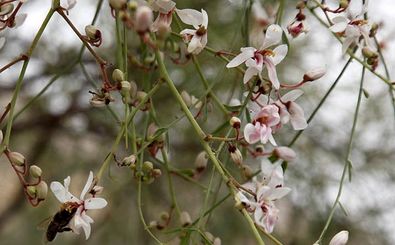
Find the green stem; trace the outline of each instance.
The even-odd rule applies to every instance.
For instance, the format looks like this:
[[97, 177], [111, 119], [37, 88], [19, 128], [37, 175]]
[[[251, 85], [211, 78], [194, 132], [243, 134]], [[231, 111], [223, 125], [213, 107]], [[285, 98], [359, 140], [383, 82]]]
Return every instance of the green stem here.
[[211, 98], [213, 99], [215, 103], [218, 107], [223, 112], [225, 116], [229, 115], [229, 111], [227, 110], [223, 104], [219, 99], [214, 93], [210, 87], [208, 82], [204, 75], [199, 62], [196, 56], [197, 55], [192, 55], [192, 59], [197, 71], [205, 89], [207, 90], [210, 97]]
[[173, 182], [170, 170], [170, 167], [168, 159], [168, 155], [165, 148], [163, 147], [161, 150], [161, 151], [163, 158], [163, 163], [164, 161], [167, 176], [168, 184], [170, 192], [173, 205], [177, 213], [178, 217], [180, 217], [181, 213], [181, 211], [179, 205], [178, 205]]
[[51, 8], [48, 12], [35, 37], [31, 45], [26, 54], [27, 58], [24, 61], [21, 72], [19, 75], [19, 77], [12, 97], [10, 110], [4, 140], [1, 146], [1, 151], [4, 151], [5, 147], [7, 147], [9, 144], [11, 132], [14, 118], [15, 107], [16, 103], [23, 81], [29, 62], [33, 52], [35, 49], [40, 39], [50, 20], [54, 13], [54, 10]]
[[357, 102], [355, 111], [353, 121], [351, 132], [348, 145], [347, 144], [347, 149], [344, 166], [342, 174], [339, 185], [338, 192], [325, 225], [323, 229], [317, 242], [319, 244], [320, 244], [332, 220], [335, 210], [336, 207], [339, 203], [342, 192], [344, 182], [347, 170], [348, 169], [350, 168], [350, 160], [352, 148], [353, 141], [355, 133], [361, 101], [362, 96], [364, 79], [366, 67], [362, 67], [362, 72], [359, 90]]
[[[351, 62], [353, 58], [351, 56], [339, 74], [334, 82], [325, 94], [323, 98], [322, 98], [317, 106], [309, 117], [307, 121], [307, 123], [310, 123], [313, 119], [321, 107], [325, 102], [328, 97], [336, 86], [337, 84], [340, 80], [347, 68]], [[290, 147], [297, 141], [299, 137], [304, 131], [305, 130], [300, 130], [294, 137], [288, 145], [288, 147]]]
[[[230, 179], [226, 174], [222, 166], [216, 157], [209, 144], [205, 140], [206, 135], [200, 127], [186, 105], [177, 89], [174, 84], [168, 73], [159, 51], [157, 48], [155, 51], [156, 57], [161, 75], [168, 85], [172, 94], [180, 105], [191, 125], [195, 132], [198, 136], [200, 142], [207, 154], [209, 158], [216, 168], [225, 182], [229, 184], [229, 188], [232, 195], [235, 195], [237, 189], [234, 185]], [[247, 220], [259, 244], [264, 244], [264, 243], [257, 230], [252, 219], [249, 215], [245, 209], [243, 214]]]

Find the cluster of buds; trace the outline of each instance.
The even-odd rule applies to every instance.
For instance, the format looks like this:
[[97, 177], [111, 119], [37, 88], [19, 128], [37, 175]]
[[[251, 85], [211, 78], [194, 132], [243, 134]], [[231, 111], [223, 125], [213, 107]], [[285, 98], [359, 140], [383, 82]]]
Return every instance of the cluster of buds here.
[[102, 41], [102, 35], [100, 30], [96, 27], [92, 25], [89, 25], [85, 27], [85, 36], [83, 36], [84, 40], [93, 46], [98, 47], [101, 45]]
[[[33, 206], [37, 206], [40, 202], [44, 201], [47, 195], [48, 190], [48, 186], [46, 182], [42, 180], [42, 169], [35, 165], [28, 165], [24, 155], [18, 152], [13, 152], [6, 149], [4, 153], [8, 159], [12, 167], [16, 173], [24, 189], [24, 192], [29, 202]], [[0, 136], [2, 136], [1, 132]]]
[[24, 14], [17, 15], [22, 6], [26, 0], [21, 0], [16, 2], [18, 2], [15, 6], [14, 4], [15, 0], [13, 1], [1, 1], [0, 4], [0, 31], [1, 31], [7, 28], [15, 28], [23, 24], [27, 16], [28, 15]]
[[154, 167], [153, 163], [149, 161], [145, 161], [142, 165], [140, 170], [137, 165], [132, 165], [131, 167], [134, 172], [134, 175], [136, 179], [140, 179], [143, 183], [149, 184], [153, 183], [155, 179], [159, 178], [162, 174], [161, 170]]
[[306, 17], [304, 13], [303, 13], [306, 4], [305, 1], [299, 1], [296, 6], [297, 10], [298, 8], [298, 12], [296, 15], [294, 21], [287, 26], [287, 29], [290, 35], [294, 38], [298, 37], [301, 33], [305, 33], [308, 32], [308, 28], [306, 25], [305, 21]]

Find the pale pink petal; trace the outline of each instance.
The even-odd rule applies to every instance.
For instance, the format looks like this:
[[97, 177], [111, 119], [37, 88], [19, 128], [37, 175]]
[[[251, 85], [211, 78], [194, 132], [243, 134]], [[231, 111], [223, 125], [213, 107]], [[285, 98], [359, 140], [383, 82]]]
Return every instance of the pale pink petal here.
[[260, 130], [259, 132], [260, 127], [259, 124], [255, 125], [249, 123], [245, 126], [244, 131], [244, 137], [248, 144], [253, 144], [259, 141], [260, 139]]
[[166, 14], [173, 10], [176, 5], [176, 3], [170, 0], [157, 0], [152, 3], [152, 9], [155, 11], [159, 11], [161, 13]]
[[262, 126], [261, 124], [260, 131], [260, 140], [262, 144], [266, 144], [269, 140], [272, 135], [272, 131], [270, 127], [267, 127], [267, 126], [263, 124]]
[[66, 192], [67, 194], [67, 192], [64, 187], [60, 182], [55, 181], [50, 184], [50, 188], [54, 194], [57, 199], [62, 203], [64, 203], [68, 201], [67, 198]]
[[181, 21], [185, 23], [186, 24], [191, 25], [195, 27], [195, 29], [198, 29], [198, 26], [202, 24], [203, 20], [203, 18], [202, 13], [196, 10], [192, 9], [185, 9], [179, 10], [181, 9], [176, 9], [176, 12], [179, 17], [180, 17]]
[[269, 141], [273, 146], [277, 146], [277, 144], [272, 134], [270, 134], [269, 137]]
[[273, 63], [275, 66], [279, 64], [285, 57], [287, 54], [288, 50], [288, 46], [286, 45], [280, 45], [273, 50], [273, 51], [275, 54], [275, 56], [273, 58]]
[[347, 243], [349, 235], [349, 232], [345, 230], [342, 231], [338, 233], [333, 237], [329, 243], [329, 245], [345, 245]]
[[290, 102], [290, 104], [288, 110], [291, 116], [291, 123], [294, 129], [297, 130], [302, 130], [306, 128], [308, 124], [304, 116], [304, 112], [302, 108], [297, 104], [293, 102]]
[[254, 51], [255, 53], [256, 49], [251, 47], [247, 47], [245, 48], [241, 48], [241, 53], [231, 60], [226, 66], [227, 68], [231, 68], [236, 67], [243, 63], [254, 56]]
[[291, 190], [290, 188], [286, 187], [281, 187], [277, 188], [273, 188], [269, 193], [268, 192], [266, 198], [269, 200], [274, 201], [279, 199], [287, 195]]
[[87, 181], [81, 193], [80, 198], [82, 200], [83, 200], [87, 192], [91, 189], [93, 181], [93, 173], [94, 172], [90, 171]]
[[259, 69], [258, 71], [255, 67], [248, 67], [246, 71], [245, 72], [243, 79], [243, 83], [245, 84], [248, 83], [248, 82], [251, 78], [259, 73]]
[[107, 201], [105, 199], [101, 198], [89, 198], [84, 201], [84, 205], [85, 209], [100, 209], [104, 208], [107, 204]]
[[268, 27], [265, 35], [265, 39], [262, 45], [261, 50], [265, 49], [280, 42], [282, 37], [282, 30], [280, 26], [275, 24], [273, 24]]
[[208, 16], [207, 12], [203, 9], [201, 9], [202, 15], [202, 23], [201, 25], [205, 27], [206, 29], [208, 25]]
[[334, 18], [333, 17], [332, 21], [334, 24], [329, 29], [333, 32], [341, 32], [345, 31], [346, 28], [348, 24], [349, 20], [345, 17], [341, 16], [338, 16]]
[[194, 35], [191, 40], [188, 46], [187, 51], [190, 53], [195, 53], [195, 50], [198, 50], [202, 48], [201, 42], [200, 44], [201, 38], [199, 36], [195, 35]]
[[277, 90], [280, 88], [280, 83], [278, 79], [276, 69], [274, 65], [272, 59], [271, 61], [270, 57], [265, 57], [263, 61], [265, 63], [268, 73], [269, 80], [270, 80], [274, 88]]
[[285, 102], [294, 101], [302, 95], [303, 95], [304, 92], [303, 91], [299, 89], [294, 89], [296, 90], [292, 90], [281, 97], [281, 102], [282, 100], [285, 104]]

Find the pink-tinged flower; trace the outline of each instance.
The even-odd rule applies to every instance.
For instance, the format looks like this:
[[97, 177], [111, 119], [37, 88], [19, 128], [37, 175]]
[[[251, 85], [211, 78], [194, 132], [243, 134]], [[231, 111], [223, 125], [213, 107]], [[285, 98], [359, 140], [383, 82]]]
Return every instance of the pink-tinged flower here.
[[309, 29], [305, 21], [296, 21], [287, 26], [287, 29], [290, 35], [294, 38], [298, 37], [299, 35], [303, 33], [307, 33], [309, 30]]
[[241, 53], [229, 62], [226, 67], [229, 68], [237, 67], [243, 63], [248, 67], [243, 78], [243, 82], [246, 83], [254, 76], [258, 75], [261, 80], [263, 80], [262, 76], [263, 66], [265, 65], [268, 72], [268, 76], [273, 86], [276, 90], [280, 88], [280, 83], [278, 79], [277, 74], [275, 67], [277, 65], [284, 59], [288, 51], [288, 47], [285, 45], [280, 45], [272, 50], [268, 48], [279, 43], [281, 40], [282, 34], [282, 30], [280, 26], [276, 25], [270, 25], [266, 31], [265, 38], [262, 45], [258, 51], [256, 48], [250, 47], [241, 48]]
[[349, 232], [345, 230], [343, 230], [335, 235], [331, 240], [329, 244], [330, 245], [345, 245], [347, 243], [349, 235]]
[[170, 0], [157, 0], [152, 3], [152, 7], [153, 11], [156, 11], [160, 13], [158, 15], [151, 27], [151, 32], [156, 32], [161, 28], [165, 27], [166, 28], [170, 28], [170, 27], [172, 20], [172, 15], [176, 5], [176, 3]]
[[275, 103], [279, 108], [281, 120], [281, 123], [284, 124], [288, 123], [290, 120], [292, 127], [296, 130], [302, 130], [306, 128], [308, 124], [305, 118], [303, 109], [297, 104], [294, 101], [303, 94], [303, 91], [299, 90], [292, 90], [286, 94], [281, 97], [281, 100], [275, 102]]
[[185, 24], [191, 25], [196, 29], [185, 29], [180, 32], [184, 39], [184, 41], [189, 42], [187, 50], [190, 53], [195, 54], [199, 54], [203, 50], [207, 43], [207, 36], [208, 16], [206, 11], [202, 9], [201, 12], [193, 9], [182, 9], [184, 10], [175, 9], [176, 13]]
[[275, 141], [272, 135], [272, 127], [276, 125], [280, 122], [280, 116], [278, 112], [278, 107], [273, 105], [268, 105], [256, 112], [253, 116], [253, 123], [249, 123], [245, 126], [244, 131], [244, 135], [245, 139], [249, 144], [253, 144], [259, 141], [265, 145], [269, 140], [273, 145], [276, 145]]
[[68, 10], [72, 9], [76, 4], [78, 2], [75, 0], [60, 0], [60, 6], [65, 9]]
[[349, 11], [350, 18], [342, 16], [337, 16], [331, 20], [335, 24], [330, 27], [330, 31], [337, 33], [344, 33], [345, 38], [343, 42], [342, 49], [342, 53], [346, 53], [350, 45], [354, 43], [360, 45], [359, 41], [361, 36], [362, 36], [365, 42], [365, 46], [367, 46], [373, 50], [374, 46], [372, 40], [369, 36], [371, 25], [367, 21], [363, 19], [363, 14], [367, 12], [368, 1], [366, 1], [359, 13], [350, 13]]
[[[103, 209], [107, 204], [106, 199], [94, 197], [96, 193], [96, 190], [101, 190], [101, 188], [96, 186], [92, 186], [93, 182], [93, 175], [92, 170], [89, 175], [88, 179], [81, 193], [80, 198], [75, 197], [74, 195], [69, 192], [69, 188], [71, 179], [69, 175], [64, 181], [64, 186], [59, 182], [55, 181], [51, 183], [50, 187], [56, 198], [62, 203], [72, 203], [78, 205], [78, 208], [70, 224], [71, 228], [78, 234], [81, 229], [84, 231], [86, 239], [88, 239], [91, 232], [91, 228], [90, 224], [94, 222], [93, 219], [86, 214], [86, 210], [97, 209]], [[90, 196], [85, 197], [89, 192]]]
[[150, 29], [150, 28], [153, 23], [153, 13], [151, 9], [147, 6], [142, 5], [137, 8], [135, 15], [135, 28], [138, 33], [145, 33], [151, 30]]

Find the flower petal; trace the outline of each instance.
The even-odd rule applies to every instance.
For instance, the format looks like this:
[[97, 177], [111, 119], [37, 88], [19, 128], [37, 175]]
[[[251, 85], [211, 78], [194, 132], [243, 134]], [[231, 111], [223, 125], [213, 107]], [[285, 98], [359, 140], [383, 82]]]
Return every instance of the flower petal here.
[[246, 71], [245, 72], [243, 79], [243, 83], [245, 84], [248, 83], [248, 82], [251, 78], [259, 73], [258, 69], [257, 69], [254, 67], [248, 67]]
[[280, 83], [278, 79], [276, 69], [274, 64], [273, 63], [272, 59], [269, 58], [271, 57], [265, 57], [263, 61], [265, 63], [268, 73], [269, 80], [270, 80], [274, 88], [277, 90], [280, 88]]
[[201, 48], [202, 47], [201, 42], [200, 44], [201, 38], [199, 36], [195, 35], [194, 35], [191, 40], [188, 46], [187, 51], [190, 53], [195, 53], [195, 50], [197, 50]]
[[299, 89], [294, 89], [296, 90], [293, 90], [287, 93], [281, 97], [281, 101], [285, 102], [294, 101], [302, 95], [303, 95], [304, 92], [303, 91]]
[[273, 58], [273, 63], [275, 66], [279, 64], [285, 57], [287, 54], [288, 50], [288, 46], [286, 45], [280, 45], [273, 50], [273, 51], [275, 54], [275, 56]]
[[260, 129], [260, 128], [259, 124], [255, 125], [249, 123], [245, 126], [244, 131], [244, 135], [245, 139], [249, 144], [253, 144], [259, 141], [260, 139], [260, 134], [258, 130]]
[[291, 123], [294, 129], [297, 130], [302, 130], [306, 128], [308, 124], [304, 116], [304, 112], [303, 110], [299, 105], [294, 102], [290, 102], [290, 104], [288, 110], [291, 116]]
[[3, 37], [0, 37], [0, 48], [1, 50], [4, 45], [6, 41], [7, 40]]
[[332, 22], [334, 22], [334, 26], [333, 24], [329, 29], [333, 32], [341, 32], [345, 31], [346, 28], [348, 24], [349, 20], [345, 17], [341, 16], [338, 16], [334, 18], [333, 17]]
[[206, 29], [208, 25], [208, 16], [207, 12], [203, 9], [201, 9], [202, 15], [202, 23], [201, 25], [205, 27]]
[[62, 203], [68, 202], [67, 201], [66, 191], [63, 185], [59, 182], [55, 181], [50, 184], [50, 188], [54, 194], [57, 199]]
[[275, 24], [273, 24], [268, 27], [265, 35], [265, 39], [262, 45], [261, 50], [265, 49], [280, 42], [282, 37], [282, 30], [280, 26]]
[[107, 201], [103, 198], [89, 198], [84, 201], [84, 205], [85, 209], [100, 209], [104, 208], [107, 204]]
[[226, 66], [227, 68], [231, 68], [236, 67], [243, 63], [254, 56], [254, 51], [255, 53], [256, 49], [252, 47], [244, 47], [246, 48], [241, 48], [241, 53], [231, 60]]
[[288, 194], [291, 190], [290, 188], [286, 187], [278, 187], [280, 188], [275, 188], [271, 189], [271, 191], [266, 198], [269, 200], [273, 200], [271, 201], [277, 200], [283, 197]]
[[203, 21], [203, 18], [202, 13], [196, 10], [192, 9], [185, 9], [179, 10], [181, 9], [176, 9], [176, 12], [179, 17], [180, 17], [181, 21], [185, 23], [186, 24], [194, 26], [197, 29], [199, 25], [201, 25]]
[[93, 173], [94, 172], [90, 171], [87, 181], [81, 193], [80, 198], [82, 200], [83, 200], [87, 192], [91, 189], [93, 181]]

